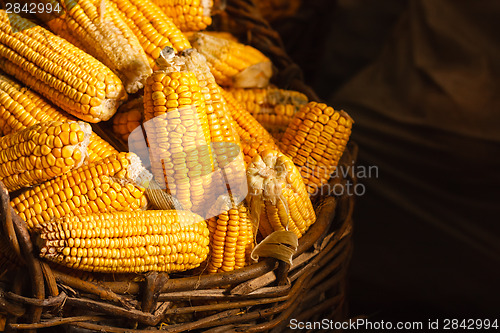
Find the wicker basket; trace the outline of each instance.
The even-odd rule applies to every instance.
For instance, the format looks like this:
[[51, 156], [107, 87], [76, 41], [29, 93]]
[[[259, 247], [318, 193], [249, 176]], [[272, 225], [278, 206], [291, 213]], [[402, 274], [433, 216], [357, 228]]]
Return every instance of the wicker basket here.
[[[49, 333], [78, 328], [103, 332], [148, 332], [156, 328], [172, 332], [202, 331], [207, 332], [280, 332], [285, 330], [292, 317], [299, 321], [328, 319], [339, 321], [346, 319], [346, 275], [352, 248], [351, 234], [354, 197], [347, 194], [339, 197], [328, 195], [315, 197], [313, 201], [318, 218], [307, 233], [299, 241], [299, 247], [291, 266], [270, 258], [232, 272], [207, 275], [149, 273], [144, 275], [78, 274], [67, 269], [51, 266], [37, 258], [25, 224], [10, 206], [8, 193], [0, 181], [0, 222], [10, 244], [22, 262], [20, 270], [6, 272], [0, 280], [0, 329], [36, 331], [45, 328]], [[278, 86], [303, 92], [312, 100], [319, 100], [314, 91], [303, 83], [301, 71], [285, 53], [279, 36], [264, 20], [251, 0], [228, 0], [225, 9], [216, 19], [217, 28], [238, 27], [241, 38], [264, 52], [272, 59], [278, 74], [273, 80]], [[343, 170], [351, 170], [357, 154], [356, 144], [349, 144], [339, 165], [348, 167]], [[329, 189], [337, 184], [356, 183], [355, 174], [341, 176], [330, 180]], [[106, 132], [99, 133], [106, 138]]]
[[[353, 204], [353, 197], [347, 195], [340, 197], [326, 196], [316, 198], [315, 202], [318, 218], [308, 232], [299, 241], [299, 247], [291, 267], [268, 258], [258, 263], [233, 272], [196, 276], [169, 275], [153, 273], [145, 275], [111, 275], [76, 276], [67, 270], [52, 267], [36, 258], [25, 224], [9, 205], [9, 196], [2, 184], [0, 221], [7, 232], [13, 246], [17, 246], [29, 272], [23, 267], [17, 272], [9, 272], [12, 283], [3, 283], [0, 293], [0, 311], [8, 321], [6, 326], [13, 329], [32, 329], [65, 325], [82, 327], [103, 332], [141, 332], [152, 326], [161, 326], [163, 322], [177, 314], [177, 320], [188, 317], [187, 322], [161, 327], [169, 332], [184, 332], [199, 329], [224, 332], [239, 330], [247, 332], [280, 331], [288, 324], [290, 318], [301, 320], [310, 320], [315, 317], [342, 320], [346, 317], [345, 297], [346, 291], [346, 274], [351, 252], [351, 235]], [[342, 165], [350, 164], [356, 153], [356, 146], [352, 144], [344, 154]], [[355, 181], [354, 174], [345, 179], [335, 178], [330, 185]], [[24, 291], [32, 297], [20, 296]]]

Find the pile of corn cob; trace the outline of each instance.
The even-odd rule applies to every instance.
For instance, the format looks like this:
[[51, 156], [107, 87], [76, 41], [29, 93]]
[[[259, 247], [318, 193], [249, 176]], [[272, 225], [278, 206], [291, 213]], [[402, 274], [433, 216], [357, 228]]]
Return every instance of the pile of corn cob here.
[[[0, 136], [0, 179], [15, 196], [10, 203], [31, 233], [40, 257], [76, 269], [97, 272], [183, 271], [199, 267], [206, 273], [235, 270], [249, 264], [254, 244], [276, 231], [288, 230], [300, 238], [316, 219], [310, 196], [327, 183], [349, 139], [352, 121], [346, 113], [308, 99], [301, 93], [276, 88], [269, 83], [272, 73], [272, 62], [258, 50], [240, 43], [231, 34], [204, 30], [211, 25], [210, 11], [213, 4], [211, 0], [38, 0], [44, 9], [32, 17], [0, 9]], [[128, 144], [130, 152], [120, 152], [93, 132], [90, 123], [110, 123], [115, 136]], [[6, 245], [0, 248], [2, 270], [19, 263]], [[2, 228], [0, 243], [8, 242]], [[32, 2], [21, 2], [20, 10]]]

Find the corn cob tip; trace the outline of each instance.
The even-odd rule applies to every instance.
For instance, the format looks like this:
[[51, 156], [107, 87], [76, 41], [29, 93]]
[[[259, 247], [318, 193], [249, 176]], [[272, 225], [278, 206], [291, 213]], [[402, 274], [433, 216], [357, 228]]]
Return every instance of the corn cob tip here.
[[116, 112], [119, 106], [128, 99], [128, 96], [124, 89], [122, 92], [117, 98], [110, 98], [103, 100], [99, 106], [93, 108], [93, 113], [86, 115], [80, 115], [72, 113], [74, 115], [84, 120], [92, 123], [96, 123], [102, 121], [106, 121], [110, 119]]
[[264, 61], [251, 65], [240, 72], [233, 77], [233, 86], [243, 88], [264, 88], [268, 85], [273, 73], [271, 61]]
[[216, 201], [210, 208], [207, 215], [208, 216], [212, 217], [220, 215], [221, 213], [237, 207], [240, 202], [243, 201], [242, 199], [232, 195], [228, 194], [223, 194], [218, 197]]
[[137, 92], [144, 87], [147, 79], [153, 72], [152, 68], [148, 64], [148, 69], [144, 70], [138, 70], [137, 67], [132, 67], [121, 75], [122, 80], [125, 85], [125, 89], [128, 93], [133, 94]]
[[[162, 49], [159, 56], [155, 61], [155, 62], [159, 69], [165, 69], [171, 65], [175, 65], [173, 61], [177, 62], [180, 61], [179, 57], [176, 57], [176, 53], [175, 49], [169, 46], [166, 46], [166, 47]], [[177, 65], [182, 66], [181, 62]]]
[[[206, 16], [210, 17], [212, 12], [212, 8], [214, 4], [213, 1], [214, 0], [202, 0], [201, 3], [203, 10], [203, 15]], [[222, 4], [221, 6], [223, 6]]]
[[128, 178], [132, 180], [133, 183], [144, 188], [148, 188], [153, 176], [143, 165], [141, 160], [139, 156], [134, 153], [129, 153], [128, 159], [130, 163], [128, 167]]
[[248, 182], [249, 188], [249, 194], [256, 195], [263, 195], [274, 203], [281, 193], [281, 189], [284, 185], [286, 181], [283, 177], [287, 175], [280, 172], [283, 165], [277, 165], [278, 151], [274, 150], [266, 149], [259, 154], [255, 155], [252, 160], [247, 169]]
[[193, 48], [189, 48], [184, 50], [183, 50], [180, 52], [179, 53], [180, 56], [186, 56], [186, 57], [191, 55], [194, 51], [197, 51]]
[[249, 194], [253, 196], [263, 196], [271, 201], [275, 203], [277, 198], [280, 196], [282, 187], [284, 187], [286, 183], [286, 174], [282, 172], [283, 166], [281, 163], [277, 163], [278, 155], [283, 155], [275, 150], [266, 149], [253, 157], [251, 162], [248, 166], [247, 170], [247, 174], [249, 190]]
[[79, 149], [81, 153], [82, 157], [78, 163], [77, 162], [76, 167], [80, 167], [88, 157], [89, 156], [88, 151], [88, 147], [90, 143], [90, 139], [92, 135], [92, 129], [91, 125], [85, 122], [81, 121], [71, 121], [67, 123], [71, 124], [76, 123], [80, 128], [80, 129], [84, 134], [84, 138], [82, 142], [78, 143], [75, 147], [75, 149]]
[[355, 123], [353, 118], [344, 110], [340, 110], [339, 112], [342, 117], [343, 117], [350, 122], [350, 126], [351, 125]]
[[262, 88], [268, 85], [272, 74], [272, 62], [263, 53], [249, 45], [211, 35], [202, 32], [198, 32], [190, 37], [192, 46], [205, 56], [218, 83], [223, 86], [231, 86], [243, 88], [259, 87]]
[[[84, 121], [95, 123], [105, 120], [109, 120], [121, 103], [127, 99], [127, 94], [121, 81], [107, 66], [61, 37], [17, 14], [7, 14], [5, 10], [0, 10], [0, 37], [1, 41], [0, 54], [0, 67], [6, 74], [14, 76], [20, 81], [44, 96], [65, 111]], [[58, 47], [45, 47], [42, 53], [38, 51], [38, 45], [54, 45]]]
[[87, 150], [92, 132], [90, 125], [84, 122], [75, 122], [50, 121], [36, 124], [18, 131], [14, 131], [5, 136], [0, 138], [0, 179], [10, 192], [25, 187], [36, 185], [63, 174], [82, 165], [87, 157]]
[[146, 189], [145, 193], [147, 197], [148, 201], [152, 208], [162, 210], [184, 210], [184, 208], [178, 199], [174, 196], [164, 191], [161, 187], [156, 180], [152, 179]]
[[300, 238], [315, 220], [315, 212], [299, 171], [290, 158], [277, 150], [265, 150], [253, 158], [248, 168], [249, 197], [247, 197], [251, 211], [254, 215], [260, 233], [264, 237], [277, 230], [290, 230]]

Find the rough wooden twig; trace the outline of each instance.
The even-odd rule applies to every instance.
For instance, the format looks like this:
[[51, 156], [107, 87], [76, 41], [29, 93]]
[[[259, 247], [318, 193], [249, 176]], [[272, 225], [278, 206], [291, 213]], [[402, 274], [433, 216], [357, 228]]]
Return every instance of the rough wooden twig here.
[[136, 321], [149, 326], [155, 326], [159, 323], [163, 316], [161, 315], [155, 315], [148, 313], [143, 312], [135, 309], [128, 309], [107, 303], [86, 299], [70, 297], [66, 299], [66, 305], [73, 306], [90, 311], [111, 315], [118, 318], [123, 318], [128, 319], [132, 321]]
[[[43, 299], [45, 298], [44, 280], [40, 261], [33, 256], [33, 246], [25, 223], [16, 213], [12, 207], [8, 207], [11, 209], [7, 212], [12, 216], [12, 219], [17, 238], [19, 242], [22, 254], [26, 261], [31, 279], [32, 288], [34, 298]], [[32, 307], [29, 312], [29, 321], [33, 323], [39, 322], [41, 318], [43, 307], [33, 306]], [[26, 330], [29, 332], [34, 332], [34, 330]]]
[[75, 316], [77, 317], [56, 318], [38, 323], [30, 324], [9, 324], [10, 328], [18, 330], [31, 330], [43, 328], [52, 327], [69, 324], [79, 322], [98, 321], [104, 318], [101, 316]]
[[[171, 333], [175, 333], [184, 332], [196, 329], [200, 326], [205, 324], [216, 323], [223, 319], [232, 317], [238, 314], [241, 310], [230, 310], [211, 316], [206, 317], [196, 322], [166, 326], [161, 329], [162, 332]], [[100, 332], [115, 333], [149, 333], [152, 331], [149, 329], [138, 329], [122, 328], [111, 326], [102, 325], [90, 323], [83, 322], [81, 323], [74, 323], [73, 326], [80, 327]]]
[[95, 283], [82, 280], [77, 277], [72, 276], [58, 271], [54, 269], [52, 271], [56, 280], [61, 283], [82, 291], [99, 296], [102, 299], [121, 304], [127, 308], [132, 308], [127, 299], [124, 297], [115, 293], [107, 288]]
[[25, 314], [25, 308], [19, 305], [15, 304], [12, 303], [7, 300], [6, 301], [6, 296], [4, 292], [0, 289], [0, 311], [1, 313], [5, 313], [15, 317], [19, 317]]
[[151, 312], [156, 306], [160, 292], [160, 291], [168, 280], [169, 279], [168, 274], [155, 272], [150, 272], [146, 277], [145, 288], [143, 292], [142, 304], [141, 304], [143, 312]]
[[63, 291], [57, 296], [44, 299], [32, 298], [24, 297], [12, 292], [8, 292], [4, 295], [10, 299], [17, 302], [29, 305], [33, 305], [39, 307], [43, 307], [58, 306], [62, 304], [67, 296]]
[[49, 293], [52, 296], [57, 296], [59, 293], [55, 277], [49, 265], [45, 262], [41, 262], [41, 265], [43, 273]]
[[4, 184], [0, 182], [0, 219], [5, 234], [13, 251], [16, 253], [18, 258], [23, 262], [20, 246], [17, 238], [12, 219], [12, 215], [10, 213], [10, 205], [9, 194], [7, 189]]
[[179, 301], [212, 300], [229, 301], [247, 299], [266, 298], [283, 296], [287, 294], [290, 289], [290, 285], [283, 286], [263, 287], [248, 294], [238, 295], [229, 294], [226, 289], [214, 289], [167, 293], [161, 294], [159, 298], [160, 301]]

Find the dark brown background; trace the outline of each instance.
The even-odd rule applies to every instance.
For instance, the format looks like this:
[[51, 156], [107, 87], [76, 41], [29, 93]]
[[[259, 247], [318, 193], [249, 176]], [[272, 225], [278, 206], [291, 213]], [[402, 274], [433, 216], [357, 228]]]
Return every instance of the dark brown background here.
[[355, 247], [350, 276], [350, 315], [372, 315], [376, 318], [405, 319], [459, 318], [497, 318], [500, 313], [500, 158], [500, 1], [440, 0], [400, 1], [340, 0], [336, 1], [306, 0], [294, 17], [274, 21], [273, 25], [282, 35], [288, 51], [304, 71], [306, 81], [333, 107], [345, 109], [355, 120], [352, 137], [360, 146], [360, 165], [379, 167], [378, 179], [360, 179], [366, 186], [368, 192], [357, 200], [355, 219]]

